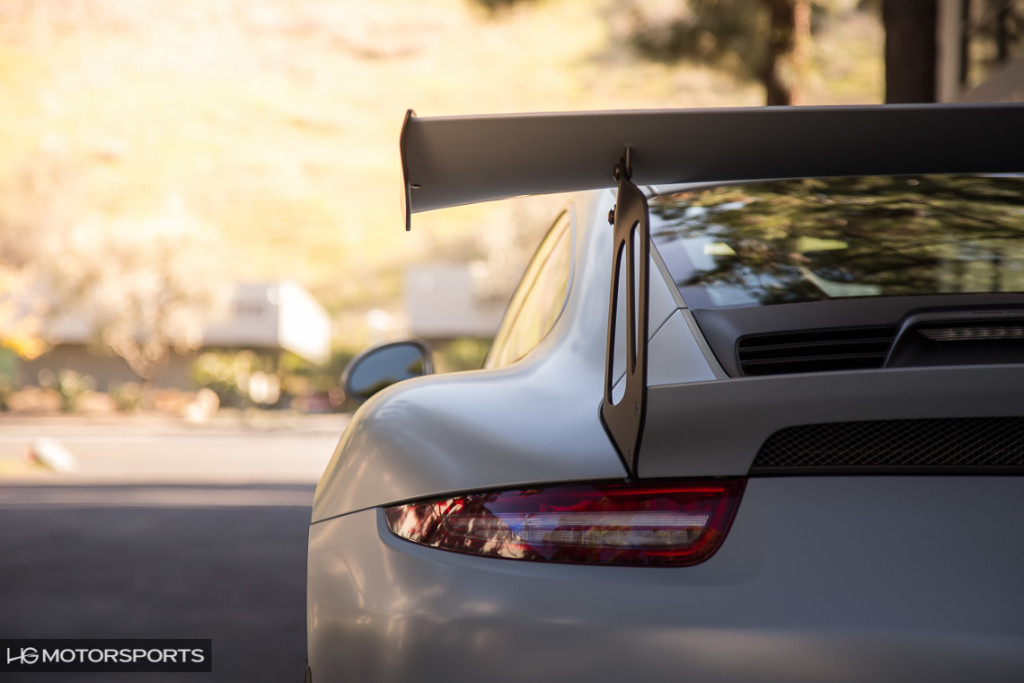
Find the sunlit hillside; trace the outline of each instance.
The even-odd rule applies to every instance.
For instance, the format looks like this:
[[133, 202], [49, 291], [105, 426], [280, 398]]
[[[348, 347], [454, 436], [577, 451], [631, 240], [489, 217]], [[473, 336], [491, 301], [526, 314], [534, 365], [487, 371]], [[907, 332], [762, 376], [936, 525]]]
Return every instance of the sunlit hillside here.
[[[304, 282], [335, 311], [397, 305], [400, 266], [414, 259], [467, 257], [487, 247], [473, 226], [503, 226], [491, 207], [422, 216], [411, 236], [403, 233], [398, 215], [399, 172], [396, 135], [407, 107], [423, 115], [578, 109], [758, 105], [764, 97], [759, 86], [707, 68], [639, 63], [612, 39], [610, 4], [585, 0], [549, 0], [491, 17], [465, 0], [378, 0], [368, 3], [345, 0], [149, 0], [7, 0], [0, 5], [0, 217], [30, 232], [46, 222], [78, 222], [95, 215], [142, 218], [182, 204], [225, 237], [223, 264], [237, 278], [290, 276]], [[816, 36], [816, 68], [809, 92], [810, 103], [878, 101], [881, 93], [880, 29], [874, 21], [858, 14]]]

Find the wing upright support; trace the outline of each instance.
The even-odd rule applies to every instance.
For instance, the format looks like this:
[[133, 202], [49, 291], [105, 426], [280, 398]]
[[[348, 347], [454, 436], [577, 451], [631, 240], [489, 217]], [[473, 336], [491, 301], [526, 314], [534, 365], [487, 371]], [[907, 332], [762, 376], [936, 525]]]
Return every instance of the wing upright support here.
[[[601, 407], [601, 418], [631, 478], [636, 476], [637, 460], [646, 414], [647, 392], [647, 356], [648, 340], [650, 237], [648, 204], [644, 192], [631, 181], [632, 173], [631, 148], [627, 146], [623, 156], [615, 167], [613, 175], [618, 185], [616, 204], [612, 215], [613, 231], [613, 265], [610, 288], [604, 395]], [[620, 398], [615, 396], [614, 359], [624, 351], [625, 357], [624, 389]], [[625, 349], [616, 348], [616, 326], [623, 311], [618, 310], [620, 302], [625, 310]], [[624, 296], [620, 301], [619, 292], [624, 290]]]

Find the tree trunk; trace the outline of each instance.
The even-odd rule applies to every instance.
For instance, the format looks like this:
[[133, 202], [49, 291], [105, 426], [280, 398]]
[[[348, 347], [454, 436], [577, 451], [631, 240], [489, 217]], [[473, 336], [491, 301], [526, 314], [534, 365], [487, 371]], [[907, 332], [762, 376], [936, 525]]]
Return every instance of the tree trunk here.
[[805, 85], [808, 66], [810, 45], [810, 7], [807, 0], [764, 0], [769, 10], [770, 20], [767, 54], [761, 75], [766, 91], [766, 104], [771, 105], [799, 105], [805, 102]]
[[934, 102], [936, 98], [937, 18], [937, 0], [883, 0], [882, 15], [885, 32], [885, 51], [886, 103], [909, 103]]

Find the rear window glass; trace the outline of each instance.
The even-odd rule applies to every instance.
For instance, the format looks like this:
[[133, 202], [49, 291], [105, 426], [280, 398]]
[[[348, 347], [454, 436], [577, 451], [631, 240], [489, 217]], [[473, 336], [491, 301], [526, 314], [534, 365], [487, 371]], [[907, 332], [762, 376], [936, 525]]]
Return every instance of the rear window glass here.
[[652, 236], [685, 300], [693, 308], [728, 308], [817, 301], [843, 298], [1024, 291], [1024, 176], [880, 176], [776, 181], [705, 188], [657, 197], [651, 200]]

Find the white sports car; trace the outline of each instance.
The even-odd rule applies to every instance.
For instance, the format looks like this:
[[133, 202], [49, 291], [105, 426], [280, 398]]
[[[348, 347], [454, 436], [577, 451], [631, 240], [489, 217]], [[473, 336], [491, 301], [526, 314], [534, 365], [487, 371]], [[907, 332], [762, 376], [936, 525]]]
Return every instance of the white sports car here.
[[1020, 105], [902, 106], [633, 112], [407, 119], [401, 138], [407, 212], [530, 193], [595, 190], [560, 214], [522, 278], [482, 371], [430, 376], [430, 352], [415, 342], [393, 344], [366, 352], [346, 371], [349, 394], [368, 399], [354, 415], [316, 491], [309, 537], [307, 681], [334, 681], [1024, 681], [1024, 176], [1024, 107]]

